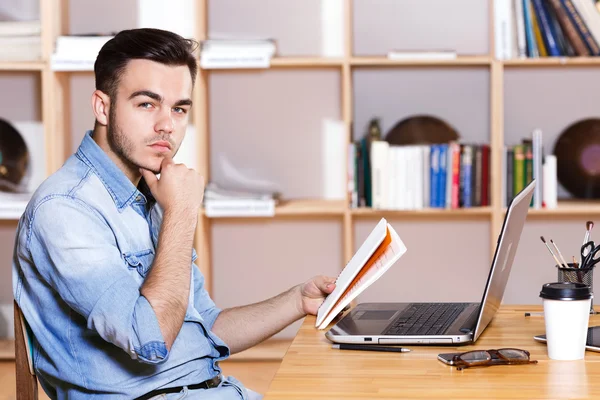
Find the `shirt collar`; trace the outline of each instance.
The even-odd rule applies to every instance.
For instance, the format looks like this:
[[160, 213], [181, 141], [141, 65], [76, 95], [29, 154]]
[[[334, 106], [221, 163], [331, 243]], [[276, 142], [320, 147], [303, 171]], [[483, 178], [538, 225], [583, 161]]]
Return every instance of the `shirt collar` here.
[[94, 171], [110, 194], [118, 209], [121, 210], [134, 202], [146, 202], [148, 207], [153, 205], [155, 201], [144, 179], [142, 177], [137, 189], [127, 177], [97, 144], [92, 137], [92, 130], [86, 132], [82, 141], [76, 153], [77, 157]]

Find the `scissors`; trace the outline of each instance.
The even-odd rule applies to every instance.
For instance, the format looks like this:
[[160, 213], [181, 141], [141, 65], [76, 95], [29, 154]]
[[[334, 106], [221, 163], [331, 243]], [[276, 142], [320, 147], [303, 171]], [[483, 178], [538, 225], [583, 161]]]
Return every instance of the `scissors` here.
[[590, 268], [597, 264], [600, 260], [600, 245], [596, 246], [593, 241], [589, 241], [582, 246], [581, 249], [582, 262], [579, 268]]

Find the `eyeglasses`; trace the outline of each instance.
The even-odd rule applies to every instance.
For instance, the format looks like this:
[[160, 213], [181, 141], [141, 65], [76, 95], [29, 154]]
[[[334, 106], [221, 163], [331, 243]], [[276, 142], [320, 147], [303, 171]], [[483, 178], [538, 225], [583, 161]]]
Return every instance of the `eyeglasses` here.
[[452, 360], [454, 365], [460, 370], [471, 367], [478, 366], [509, 365], [537, 363], [537, 360], [530, 360], [530, 354], [528, 351], [514, 348], [503, 348], [501, 349], [478, 350], [461, 353], [454, 356]]

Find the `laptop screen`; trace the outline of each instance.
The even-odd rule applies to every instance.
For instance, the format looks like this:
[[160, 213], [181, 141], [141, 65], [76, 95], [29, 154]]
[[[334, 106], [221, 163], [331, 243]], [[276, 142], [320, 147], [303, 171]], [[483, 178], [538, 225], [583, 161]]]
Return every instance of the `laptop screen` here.
[[475, 330], [473, 341], [476, 341], [480, 335], [490, 322], [497, 311], [501, 303], [507, 283], [520, 238], [530, 205], [534, 189], [536, 183], [534, 179], [530, 184], [525, 187], [520, 193], [513, 198], [508, 207], [503, 224], [492, 263], [490, 272], [483, 296]]

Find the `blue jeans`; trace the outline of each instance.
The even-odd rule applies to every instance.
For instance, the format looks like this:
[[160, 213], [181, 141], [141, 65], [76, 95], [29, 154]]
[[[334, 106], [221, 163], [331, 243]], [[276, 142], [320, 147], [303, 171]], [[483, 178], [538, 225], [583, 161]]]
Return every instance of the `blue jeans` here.
[[196, 400], [194, 399], [203, 400], [261, 400], [263, 396], [262, 395], [251, 390], [246, 389], [241, 382], [231, 376], [228, 376], [223, 379], [219, 386], [209, 389], [200, 389], [190, 390], [186, 387], [179, 393], [162, 394], [151, 398], [150, 400]]

